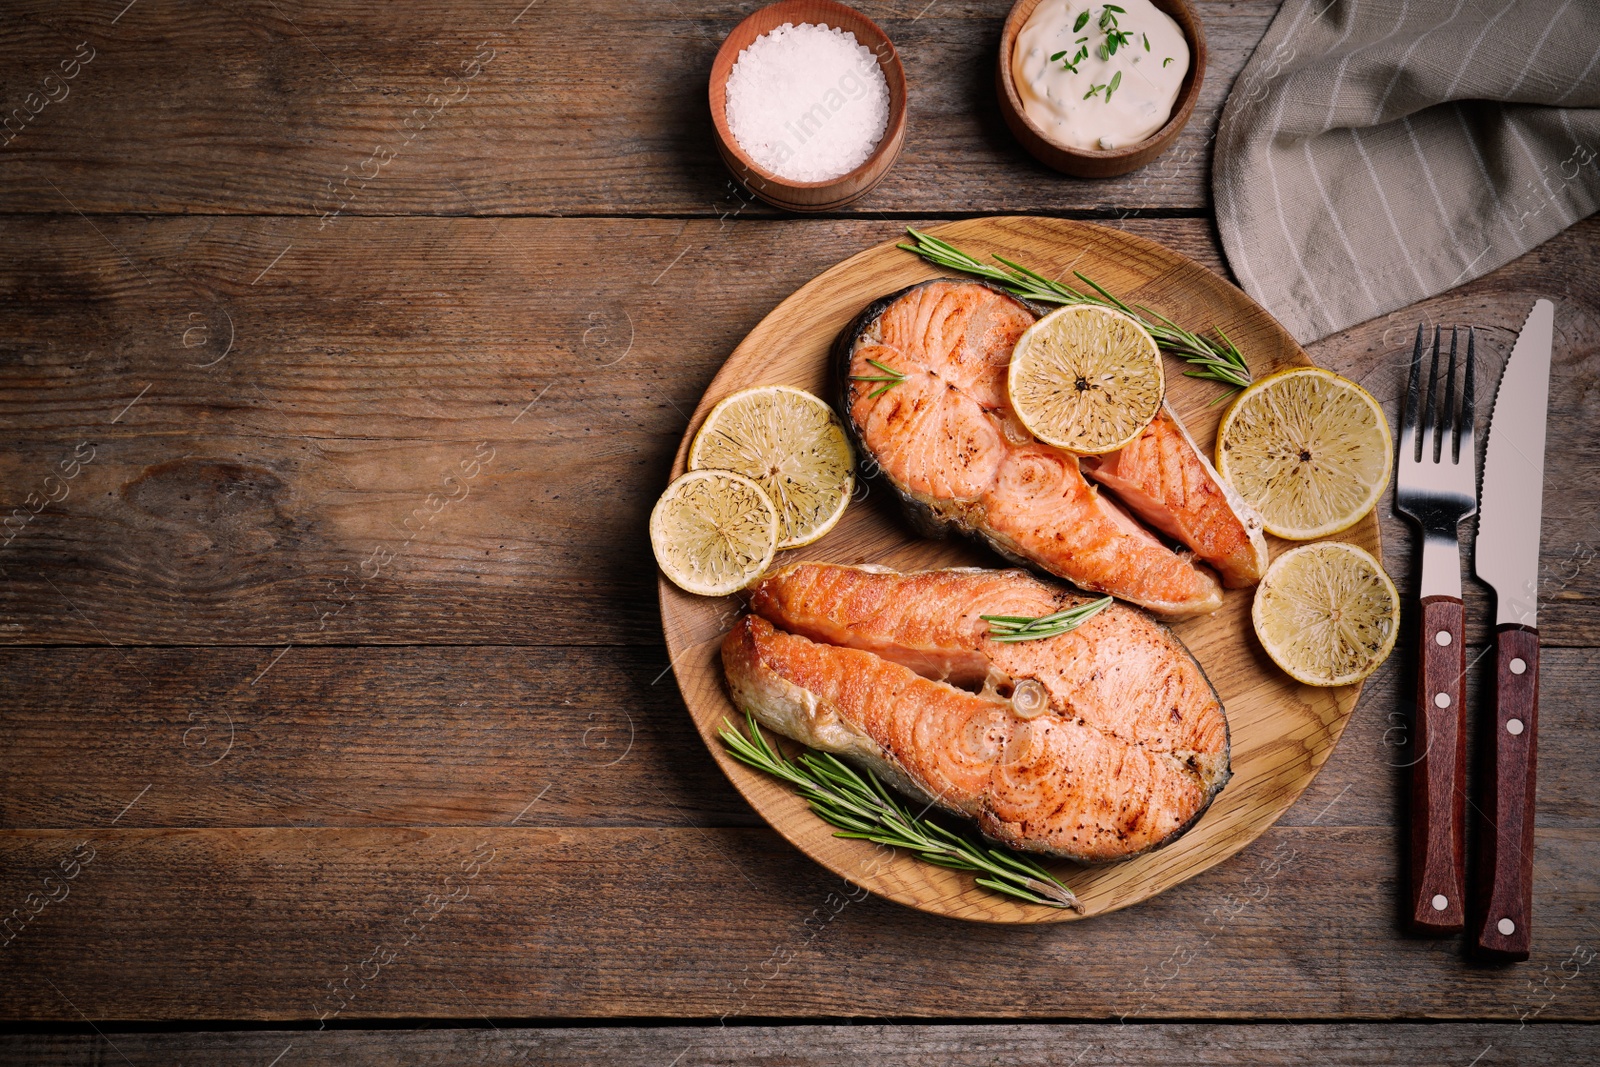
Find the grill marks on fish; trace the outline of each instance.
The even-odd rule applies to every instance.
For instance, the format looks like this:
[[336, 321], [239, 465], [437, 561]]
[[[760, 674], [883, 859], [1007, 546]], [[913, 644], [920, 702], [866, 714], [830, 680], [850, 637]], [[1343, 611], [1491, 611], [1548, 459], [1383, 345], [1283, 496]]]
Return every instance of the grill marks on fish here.
[[[916, 286], [870, 306], [841, 338], [839, 356], [846, 422], [862, 451], [871, 456], [907, 505], [920, 532], [938, 534], [951, 527], [983, 538], [1008, 558], [1033, 563], [1085, 589], [1118, 595], [1171, 618], [1214, 611], [1221, 603], [1221, 588], [1212, 574], [1162, 543], [1084, 479], [1076, 456], [1037, 442], [1021, 425], [1006, 400], [1005, 374], [1016, 340], [1036, 320], [1032, 309], [1013, 297], [983, 283], [939, 280]], [[881, 362], [906, 375], [906, 381], [873, 398], [871, 384], [851, 377], [875, 373], [870, 360]]]
[[1267, 567], [1268, 557], [1261, 516], [1222, 480], [1217, 471], [1198, 449], [1174, 414], [1165, 407], [1139, 437], [1114, 454], [1082, 457], [1081, 467], [1089, 477], [1113, 490], [1135, 513], [1162, 532], [1192, 547], [1199, 558], [1216, 568], [1228, 587], [1249, 587], [1259, 582]]
[[[735, 701], [770, 727], [808, 745], [848, 756], [871, 767], [906, 792], [977, 820], [984, 833], [1014, 846], [1094, 863], [1120, 859], [1168, 842], [1195, 821], [1229, 777], [1227, 720], [1202, 671], [1175, 637], [1134, 609], [1115, 604], [1070, 633], [1031, 642], [1003, 644], [990, 641], [981, 614], [1040, 616], [1082, 603], [1085, 599], [1020, 571], [948, 570], [903, 574], [880, 569], [799, 563], [769, 576], [754, 589], [751, 610], [723, 643], [724, 664]], [[1030, 685], [1046, 693], [1045, 711], [1022, 712], [1011, 697]]]

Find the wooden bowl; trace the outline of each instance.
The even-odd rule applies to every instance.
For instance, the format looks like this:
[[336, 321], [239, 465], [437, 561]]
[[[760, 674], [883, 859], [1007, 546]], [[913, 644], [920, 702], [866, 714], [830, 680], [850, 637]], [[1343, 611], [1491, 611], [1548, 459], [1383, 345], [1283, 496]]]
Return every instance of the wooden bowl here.
[[[885, 176], [900, 153], [905, 133], [907, 88], [903, 67], [893, 44], [880, 27], [856, 10], [830, 0], [783, 0], [755, 11], [736, 26], [717, 52], [710, 77], [709, 98], [719, 152], [732, 174], [759, 198], [779, 208], [800, 212], [820, 212], [843, 206], [865, 195]], [[889, 88], [889, 116], [885, 131], [875, 150], [863, 164], [843, 176], [825, 181], [800, 182], [782, 178], [757, 165], [740, 147], [727, 125], [725, 85], [739, 54], [757, 38], [786, 23], [812, 23], [847, 30], [875, 55]]]
[[1112, 150], [1078, 149], [1052, 140], [1026, 114], [1013, 78], [1011, 58], [1018, 35], [1042, 0], [1018, 0], [1008, 15], [1002, 33], [996, 79], [1000, 108], [1007, 124], [1028, 152], [1051, 168], [1077, 177], [1102, 178], [1124, 174], [1146, 165], [1170, 147], [1189, 120], [1200, 92], [1206, 65], [1206, 43], [1201, 23], [1186, 0], [1152, 0], [1153, 5], [1176, 20], [1191, 48], [1191, 62], [1169, 120], [1145, 141]]

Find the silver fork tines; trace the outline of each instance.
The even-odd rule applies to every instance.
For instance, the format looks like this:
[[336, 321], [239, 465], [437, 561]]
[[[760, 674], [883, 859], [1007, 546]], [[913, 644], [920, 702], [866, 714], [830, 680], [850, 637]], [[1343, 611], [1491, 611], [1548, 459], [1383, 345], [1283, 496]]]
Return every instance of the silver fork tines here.
[[[1435, 326], [1426, 392], [1418, 396], [1425, 349], [1425, 328], [1419, 324], [1402, 415], [1396, 479], [1396, 509], [1417, 523], [1424, 534], [1422, 596], [1441, 595], [1461, 597], [1457, 529], [1461, 520], [1476, 513], [1475, 388], [1475, 333], [1469, 326], [1461, 387], [1457, 390], [1458, 329], [1453, 327], [1441, 398], [1440, 393], [1441, 331]], [[1443, 447], [1447, 433], [1451, 444], [1447, 459]]]

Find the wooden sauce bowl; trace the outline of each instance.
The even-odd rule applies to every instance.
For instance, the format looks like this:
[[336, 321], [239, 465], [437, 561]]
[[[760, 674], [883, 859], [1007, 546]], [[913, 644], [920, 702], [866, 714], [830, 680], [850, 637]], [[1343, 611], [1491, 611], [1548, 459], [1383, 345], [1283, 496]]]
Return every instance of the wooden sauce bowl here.
[[[730, 32], [716, 55], [710, 76], [709, 101], [720, 155], [733, 175], [759, 198], [776, 207], [797, 212], [819, 212], [838, 208], [865, 195], [885, 176], [900, 153], [905, 135], [907, 89], [903, 66], [892, 43], [882, 29], [858, 11], [831, 0], [783, 0], [751, 13]], [[869, 158], [849, 173], [828, 181], [803, 182], [782, 178], [757, 165], [739, 146], [727, 123], [725, 85], [740, 53], [759, 37], [786, 23], [809, 23], [847, 30], [875, 55], [889, 89], [889, 115], [885, 132]]]
[[1205, 37], [1199, 20], [1187, 0], [1152, 0], [1153, 5], [1176, 20], [1191, 49], [1191, 61], [1170, 118], [1159, 130], [1141, 142], [1112, 150], [1080, 149], [1054, 142], [1027, 116], [1013, 78], [1011, 60], [1018, 35], [1042, 0], [1018, 0], [1011, 10], [1002, 30], [996, 79], [1000, 109], [1010, 129], [1030, 154], [1053, 169], [1081, 178], [1105, 178], [1124, 174], [1146, 165], [1170, 147], [1190, 119], [1202, 86], [1207, 56]]

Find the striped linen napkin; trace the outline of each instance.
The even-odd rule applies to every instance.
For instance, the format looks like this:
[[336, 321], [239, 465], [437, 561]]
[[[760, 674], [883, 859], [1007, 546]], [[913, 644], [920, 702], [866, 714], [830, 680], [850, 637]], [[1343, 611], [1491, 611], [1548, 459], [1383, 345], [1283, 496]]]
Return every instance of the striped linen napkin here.
[[1304, 343], [1486, 275], [1600, 207], [1600, 0], [1286, 0], [1228, 97], [1218, 130], [1213, 177], [1217, 224], [1228, 261], [1241, 285]]

